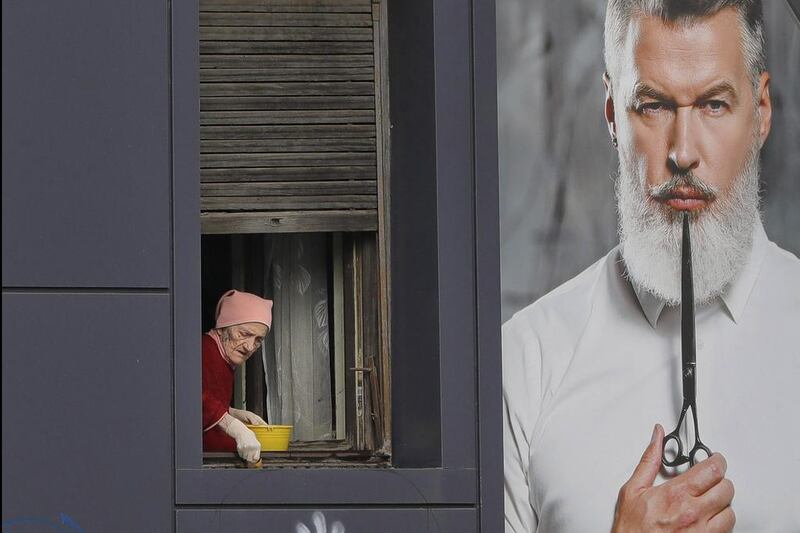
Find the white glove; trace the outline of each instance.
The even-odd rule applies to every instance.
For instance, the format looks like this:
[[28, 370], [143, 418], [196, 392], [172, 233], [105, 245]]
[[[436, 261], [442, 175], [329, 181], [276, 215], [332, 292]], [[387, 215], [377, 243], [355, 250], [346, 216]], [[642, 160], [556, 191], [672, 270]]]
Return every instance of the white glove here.
[[218, 424], [221, 429], [228, 435], [236, 441], [237, 449], [237, 453], [246, 461], [250, 463], [255, 463], [259, 461], [261, 457], [261, 445], [254, 433], [241, 422], [229, 414], [225, 414]]
[[254, 413], [246, 410], [242, 410], [230, 407], [228, 410], [228, 413], [235, 418], [240, 421], [246, 424], [257, 425], [267, 425], [267, 422], [260, 417]]

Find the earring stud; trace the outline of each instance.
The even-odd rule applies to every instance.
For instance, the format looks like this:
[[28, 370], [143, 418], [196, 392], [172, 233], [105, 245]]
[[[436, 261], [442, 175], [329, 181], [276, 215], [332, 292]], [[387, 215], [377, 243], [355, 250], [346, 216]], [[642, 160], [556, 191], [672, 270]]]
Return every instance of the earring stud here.
[[611, 141], [613, 146], [616, 148], [618, 147], [618, 141], [616, 136], [612, 136]]

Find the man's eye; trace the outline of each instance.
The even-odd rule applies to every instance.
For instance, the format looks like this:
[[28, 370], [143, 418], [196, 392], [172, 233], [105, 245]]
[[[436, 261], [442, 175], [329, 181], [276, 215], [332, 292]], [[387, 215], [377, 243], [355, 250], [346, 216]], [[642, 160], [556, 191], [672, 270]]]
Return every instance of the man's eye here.
[[640, 104], [639, 109], [638, 107], [640, 113], [649, 114], [656, 114], [665, 110], [666, 110], [666, 105], [660, 102], [648, 102], [646, 103]]
[[718, 114], [722, 112], [727, 108], [727, 104], [725, 102], [717, 100], [709, 100], [711, 101], [704, 102], [701, 107], [706, 110], [714, 114]]

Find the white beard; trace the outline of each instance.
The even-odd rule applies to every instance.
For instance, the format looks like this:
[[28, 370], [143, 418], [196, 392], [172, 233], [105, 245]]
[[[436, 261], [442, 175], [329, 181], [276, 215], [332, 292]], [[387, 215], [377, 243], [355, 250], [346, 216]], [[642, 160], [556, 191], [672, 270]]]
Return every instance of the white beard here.
[[[619, 174], [615, 182], [619, 220], [619, 233], [622, 251], [628, 276], [640, 287], [673, 306], [680, 304], [680, 268], [682, 229], [682, 216], [651, 199], [645, 191], [645, 167], [643, 161], [636, 161], [621, 156]], [[723, 293], [743, 268], [749, 257], [756, 223], [759, 219], [759, 144], [756, 140], [741, 170], [726, 193], [722, 193], [706, 184], [702, 184], [715, 193], [717, 199], [691, 219], [692, 262], [695, 300], [697, 304], [706, 303]]]

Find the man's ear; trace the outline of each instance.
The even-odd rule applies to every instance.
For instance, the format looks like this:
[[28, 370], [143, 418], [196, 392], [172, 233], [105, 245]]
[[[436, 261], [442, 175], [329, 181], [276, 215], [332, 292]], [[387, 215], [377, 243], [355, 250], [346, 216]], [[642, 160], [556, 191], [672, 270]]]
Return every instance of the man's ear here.
[[772, 108], [769, 88], [770, 84], [770, 76], [768, 72], [762, 72], [757, 91], [758, 91], [759, 133], [761, 145], [763, 146], [771, 130], [771, 126]]
[[617, 136], [616, 130], [615, 111], [611, 81], [607, 72], [603, 74], [603, 82], [605, 89], [605, 96], [604, 115], [612, 141], [615, 141]]

